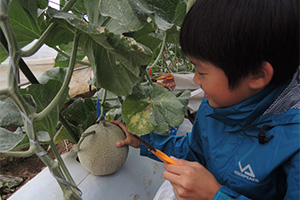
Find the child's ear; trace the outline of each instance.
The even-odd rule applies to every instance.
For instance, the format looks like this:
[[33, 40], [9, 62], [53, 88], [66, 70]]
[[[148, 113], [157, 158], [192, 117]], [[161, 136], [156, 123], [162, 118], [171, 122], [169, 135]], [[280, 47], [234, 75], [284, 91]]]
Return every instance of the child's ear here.
[[273, 76], [273, 69], [272, 65], [268, 62], [263, 62], [262, 65], [261, 69], [256, 73], [251, 75], [250, 81], [249, 83], [249, 87], [253, 89], [261, 89], [268, 85], [270, 82]]

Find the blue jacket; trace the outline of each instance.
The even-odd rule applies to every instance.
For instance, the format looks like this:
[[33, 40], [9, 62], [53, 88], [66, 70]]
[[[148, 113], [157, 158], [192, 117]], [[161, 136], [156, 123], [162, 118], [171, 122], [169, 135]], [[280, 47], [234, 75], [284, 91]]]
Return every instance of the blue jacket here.
[[[152, 133], [142, 137], [155, 147], [170, 155], [191, 161], [196, 161], [207, 167], [207, 168], [215, 177], [222, 186], [213, 199], [261, 199], [265, 200], [270, 199], [274, 200], [277, 199], [296, 200], [300, 199], [300, 126], [299, 69], [289, 85], [276, 88], [270, 86], [254, 96], [244, 101], [230, 107], [219, 109], [215, 109], [210, 107], [206, 99], [203, 100], [195, 119], [192, 132], [187, 134], [187, 136], [164, 136]], [[141, 144], [141, 154], [155, 159], [158, 159], [142, 145]], [[260, 132], [260, 140], [258, 137]]]

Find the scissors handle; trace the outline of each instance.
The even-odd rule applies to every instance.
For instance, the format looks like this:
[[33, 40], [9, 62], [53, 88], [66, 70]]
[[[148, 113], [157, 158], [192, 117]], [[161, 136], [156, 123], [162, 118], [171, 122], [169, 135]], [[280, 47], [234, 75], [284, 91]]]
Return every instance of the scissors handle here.
[[164, 153], [161, 151], [157, 149], [156, 150], [156, 151], [151, 150], [151, 152], [155, 155], [162, 161], [165, 163], [169, 164], [180, 165]]

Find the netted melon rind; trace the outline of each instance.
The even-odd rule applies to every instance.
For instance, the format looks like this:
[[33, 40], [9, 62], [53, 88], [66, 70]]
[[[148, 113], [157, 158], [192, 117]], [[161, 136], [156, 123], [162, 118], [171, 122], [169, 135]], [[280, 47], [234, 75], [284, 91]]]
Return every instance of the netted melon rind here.
[[125, 139], [125, 135], [121, 129], [116, 125], [110, 123], [106, 123], [106, 125], [100, 124], [95, 124], [89, 127], [85, 132], [89, 132], [95, 130], [96, 133], [89, 136], [84, 139], [80, 146], [78, 157], [81, 164], [86, 170], [95, 175], [108, 175], [113, 173], [117, 171], [122, 167], [125, 162], [127, 158], [128, 152], [128, 146], [116, 147], [115, 142]]

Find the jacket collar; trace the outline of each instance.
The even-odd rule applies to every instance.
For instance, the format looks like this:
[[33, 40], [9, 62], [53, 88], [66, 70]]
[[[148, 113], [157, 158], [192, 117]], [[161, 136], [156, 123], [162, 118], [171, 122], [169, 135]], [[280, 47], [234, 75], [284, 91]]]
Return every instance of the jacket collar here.
[[211, 107], [208, 103], [207, 98], [203, 98], [201, 111], [205, 113], [207, 117], [211, 117], [225, 124], [228, 131], [232, 132], [243, 129], [248, 126], [252, 124], [258, 117], [262, 115], [267, 108], [272, 104], [274, 100], [278, 97], [285, 87], [286, 86], [277, 87], [269, 86], [257, 94], [239, 103], [232, 106], [226, 108], [216, 109]]

